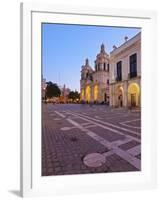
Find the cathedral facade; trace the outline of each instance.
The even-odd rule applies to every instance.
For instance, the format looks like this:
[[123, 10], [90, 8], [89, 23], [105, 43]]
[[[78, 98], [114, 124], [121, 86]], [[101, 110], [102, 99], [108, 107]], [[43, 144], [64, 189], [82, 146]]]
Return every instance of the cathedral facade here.
[[81, 100], [87, 103], [106, 103], [113, 107], [141, 107], [141, 33], [137, 33], [139, 34], [128, 40], [125, 36], [125, 41], [120, 47], [113, 46], [113, 51], [107, 54], [105, 50], [105, 47], [102, 43], [100, 52], [97, 56], [95, 62], [95, 69], [93, 70], [89, 63], [88, 59], [86, 59], [85, 63], [86, 64], [82, 66], [81, 71], [80, 89], [81, 95]]
[[82, 66], [81, 71], [80, 89], [81, 91], [81, 101], [83, 101], [87, 103], [98, 103], [107, 102], [105, 103], [109, 104], [109, 55], [106, 53], [104, 45], [102, 43], [100, 52], [97, 56], [95, 62], [95, 69], [93, 70], [89, 63], [88, 59], [86, 59], [85, 63], [86, 64]]

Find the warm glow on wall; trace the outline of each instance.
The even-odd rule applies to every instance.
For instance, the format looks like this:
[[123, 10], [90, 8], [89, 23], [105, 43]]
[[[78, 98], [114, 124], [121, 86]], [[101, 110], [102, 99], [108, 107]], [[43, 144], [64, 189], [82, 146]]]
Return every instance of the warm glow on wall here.
[[87, 86], [86, 89], [86, 101], [90, 101], [90, 86]]
[[81, 92], [81, 99], [84, 100], [84, 89], [82, 89]]
[[138, 106], [139, 105], [139, 101], [140, 89], [138, 84], [136, 83], [131, 83], [128, 88], [128, 99], [129, 105], [134, 105]]
[[118, 95], [123, 95], [123, 87], [121, 85], [118, 89]]
[[98, 85], [95, 85], [94, 88], [94, 99], [95, 101], [98, 100]]

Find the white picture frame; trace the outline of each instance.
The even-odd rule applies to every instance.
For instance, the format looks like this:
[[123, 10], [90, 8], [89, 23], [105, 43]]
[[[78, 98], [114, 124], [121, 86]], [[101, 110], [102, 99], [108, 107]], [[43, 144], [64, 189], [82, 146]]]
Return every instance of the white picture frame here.
[[[136, 190], [152, 188], [156, 186], [156, 136], [155, 111], [151, 106], [157, 102], [152, 98], [155, 91], [155, 83], [152, 81], [155, 74], [156, 58], [156, 13], [152, 11], [143, 11], [116, 9], [113, 9], [101, 7], [73, 7], [65, 5], [51, 5], [43, 4], [21, 3], [21, 188], [21, 196], [29, 196], [51, 195], [66, 194], [71, 194], [88, 193], [112, 191], [127, 190]], [[59, 23], [105, 25], [116, 26], [138, 27], [142, 28], [142, 109], [142, 168], [141, 172], [122, 173], [93, 174], [89, 175], [76, 175], [42, 177], [41, 174], [41, 90], [41, 22], [55, 22]]]

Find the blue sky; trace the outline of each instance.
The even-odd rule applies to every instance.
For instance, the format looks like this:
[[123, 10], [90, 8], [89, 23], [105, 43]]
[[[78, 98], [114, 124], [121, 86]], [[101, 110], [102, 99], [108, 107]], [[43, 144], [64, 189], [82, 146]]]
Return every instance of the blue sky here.
[[113, 45], [120, 46], [124, 41], [124, 37], [128, 36], [129, 39], [142, 30], [138, 28], [110, 27], [94, 26], [72, 25], [54, 24], [42, 24], [42, 58], [43, 76], [47, 81], [51, 81], [58, 84], [63, 86], [64, 84], [72, 90], [79, 90], [80, 86], [80, 75], [81, 67], [84, 63], [87, 57], [92, 68], [94, 68], [94, 62], [98, 53], [99, 53], [101, 44], [104, 43], [106, 52], [108, 53], [113, 50]]

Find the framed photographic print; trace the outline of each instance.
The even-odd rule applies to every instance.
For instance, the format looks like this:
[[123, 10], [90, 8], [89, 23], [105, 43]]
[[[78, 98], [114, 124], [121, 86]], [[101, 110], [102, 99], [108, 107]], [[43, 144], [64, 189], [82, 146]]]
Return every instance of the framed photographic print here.
[[22, 196], [69, 194], [126, 190], [153, 188], [156, 183], [156, 138], [154, 117], [155, 115], [153, 94], [155, 93], [155, 85], [153, 79], [155, 71], [156, 17], [155, 13], [151, 11], [141, 11], [109, 9], [102, 7], [98, 8], [74, 7], [55, 5], [31, 4], [21, 4], [21, 192]]

